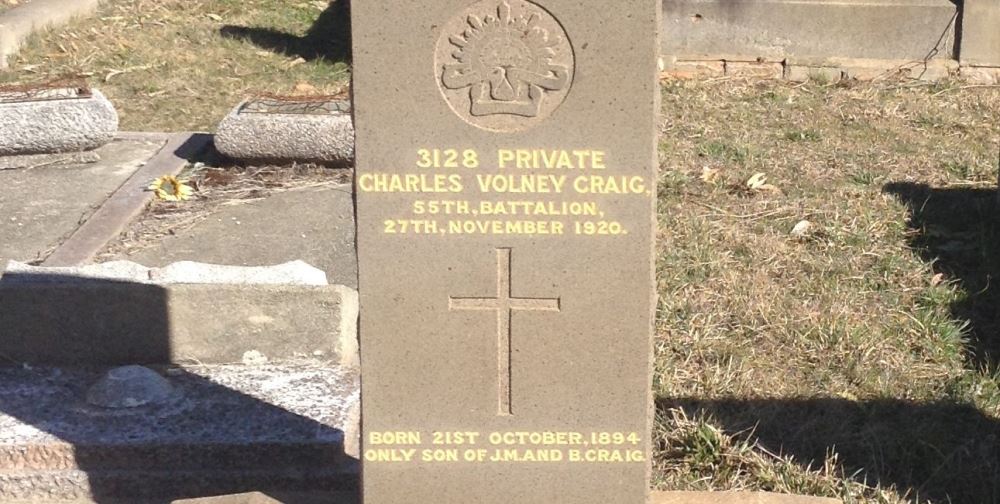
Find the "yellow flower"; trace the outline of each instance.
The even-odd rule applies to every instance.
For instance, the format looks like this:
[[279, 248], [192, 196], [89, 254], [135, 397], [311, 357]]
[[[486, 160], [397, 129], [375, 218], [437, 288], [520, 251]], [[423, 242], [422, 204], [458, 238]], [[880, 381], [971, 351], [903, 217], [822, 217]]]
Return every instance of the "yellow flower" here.
[[148, 188], [155, 192], [156, 197], [162, 200], [175, 202], [189, 199], [194, 192], [192, 187], [186, 185], [186, 181], [183, 181], [172, 175], [167, 175], [155, 180]]

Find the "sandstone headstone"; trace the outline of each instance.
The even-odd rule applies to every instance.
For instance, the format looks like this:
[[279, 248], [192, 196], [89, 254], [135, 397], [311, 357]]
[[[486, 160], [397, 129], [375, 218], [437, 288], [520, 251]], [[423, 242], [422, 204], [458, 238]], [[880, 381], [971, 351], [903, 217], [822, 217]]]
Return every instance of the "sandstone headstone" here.
[[604, 7], [570, 0], [436, 0], [427, 2], [359, 2], [353, 5], [354, 76], [364, 411], [364, 500], [370, 503], [644, 503], [647, 496], [650, 446], [650, 340], [653, 303], [653, 264], [659, 0], [631, 0]]

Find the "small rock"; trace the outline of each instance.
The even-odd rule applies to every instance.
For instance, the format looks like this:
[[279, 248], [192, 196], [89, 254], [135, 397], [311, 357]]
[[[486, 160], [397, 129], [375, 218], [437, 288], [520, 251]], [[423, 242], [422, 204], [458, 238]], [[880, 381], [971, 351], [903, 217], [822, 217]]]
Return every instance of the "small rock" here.
[[88, 390], [86, 398], [88, 405], [111, 409], [124, 409], [164, 403], [172, 398], [174, 394], [174, 389], [168, 381], [151, 369], [141, 366], [127, 366], [116, 368], [111, 370]]
[[243, 364], [248, 366], [252, 366], [261, 365], [267, 364], [268, 358], [262, 353], [256, 350], [252, 350], [244, 353], [242, 360]]
[[792, 230], [791, 233], [793, 236], [801, 238], [807, 237], [811, 233], [813, 229], [813, 225], [810, 221], [806, 220], [802, 220], [795, 225]]

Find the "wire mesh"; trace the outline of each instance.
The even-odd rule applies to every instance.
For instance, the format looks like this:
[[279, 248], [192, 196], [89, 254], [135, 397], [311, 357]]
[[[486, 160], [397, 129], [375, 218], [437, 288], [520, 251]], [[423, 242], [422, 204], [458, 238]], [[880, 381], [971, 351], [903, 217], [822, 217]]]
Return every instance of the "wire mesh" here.
[[351, 113], [351, 104], [340, 95], [290, 96], [285, 96], [267, 93], [259, 93], [250, 98], [240, 110], [240, 114], [287, 114], [310, 115], [323, 115]]
[[0, 85], [0, 103], [8, 103], [75, 99], [88, 98], [92, 96], [92, 92], [85, 78], [77, 76], [68, 76], [41, 83]]

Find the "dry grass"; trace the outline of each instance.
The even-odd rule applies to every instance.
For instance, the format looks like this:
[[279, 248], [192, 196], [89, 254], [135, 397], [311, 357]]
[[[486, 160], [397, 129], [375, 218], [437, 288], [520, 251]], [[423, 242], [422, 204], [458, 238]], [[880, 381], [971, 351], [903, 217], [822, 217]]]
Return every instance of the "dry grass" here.
[[[724, 81], [672, 83], [665, 86], [660, 200], [659, 309], [655, 387], [659, 402], [661, 431], [658, 484], [666, 488], [757, 488], [838, 496], [863, 502], [1000, 502], [1000, 400], [995, 360], [999, 355], [1000, 300], [989, 280], [1000, 271], [995, 185], [1000, 129], [1000, 89], [893, 83], [830, 86]], [[684, 453], [692, 429], [715, 429], [719, 438], [715, 470], [706, 470]], [[776, 190], [748, 190], [744, 183], [756, 173], [764, 173]], [[805, 219], [813, 226], [804, 236], [794, 236], [791, 229]], [[819, 468], [809, 473], [789, 460]]]
[[11, 71], [0, 72], [0, 82], [36, 82], [67, 74], [87, 75], [92, 85], [106, 93], [120, 112], [122, 130], [176, 131], [181, 130], [213, 130], [221, 118], [245, 96], [261, 91], [283, 93], [297, 92], [343, 94], [348, 82], [348, 14], [342, 4], [317, 1], [287, 3], [276, 0], [117, 0], [104, 3], [95, 17], [77, 21], [58, 31], [37, 35], [11, 63]]
[[[1000, 291], [992, 281], [1000, 272], [1000, 239], [995, 187], [1000, 119], [1000, 89], [894, 82], [838, 86], [724, 80], [665, 84], [660, 194], [659, 293], [655, 387], [658, 404], [654, 485], [667, 489], [756, 489], [839, 497], [850, 503], [1000, 503]], [[255, 91], [342, 92], [347, 80], [345, 13], [336, 3], [216, 0], [118, 0], [104, 5], [98, 17], [36, 38], [0, 82], [40, 80], [65, 73], [83, 73], [117, 103], [125, 130], [210, 129], [244, 94]], [[108, 252], [116, 254], [192, 225], [222, 205], [247, 202], [296, 185], [335, 183], [338, 176], [324, 170], [220, 169], [198, 166], [188, 174], [199, 187], [199, 199], [183, 204], [156, 204]], [[749, 189], [745, 182], [760, 172], [773, 188]], [[804, 220], [812, 227], [796, 236], [791, 231]]]

